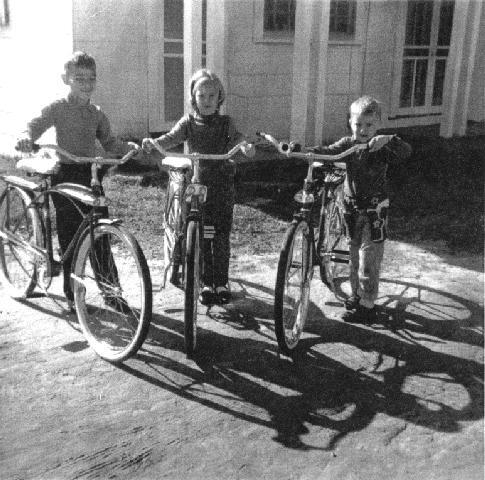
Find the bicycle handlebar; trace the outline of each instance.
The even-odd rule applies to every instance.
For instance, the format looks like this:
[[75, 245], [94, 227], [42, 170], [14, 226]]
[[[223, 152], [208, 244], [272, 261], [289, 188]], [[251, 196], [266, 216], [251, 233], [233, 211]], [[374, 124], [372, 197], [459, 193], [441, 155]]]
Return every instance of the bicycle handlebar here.
[[210, 154], [188, 153], [183, 153], [169, 152], [162, 148], [154, 139], [150, 138], [151, 139], [147, 139], [156, 150], [164, 156], [186, 158], [196, 160], [204, 159], [205, 160], [230, 160], [234, 155], [240, 151], [244, 153], [242, 149], [250, 144], [246, 141], [243, 141], [239, 143], [230, 150], [225, 154]]
[[272, 136], [264, 132], [256, 132], [256, 135], [263, 138], [275, 146], [280, 153], [290, 158], [294, 158], [305, 159], [314, 162], [322, 161], [329, 162], [337, 162], [353, 153], [368, 149], [368, 144], [357, 144], [345, 151], [341, 153], [333, 155], [319, 154], [311, 152], [296, 152], [291, 150], [290, 144], [278, 141]]
[[57, 145], [53, 144], [34, 144], [34, 151], [44, 148], [51, 149], [64, 156], [75, 163], [85, 163], [101, 165], [120, 165], [124, 163], [138, 153], [136, 150], [131, 150], [124, 155], [121, 159], [110, 159], [102, 157], [83, 157], [74, 155], [65, 150]]

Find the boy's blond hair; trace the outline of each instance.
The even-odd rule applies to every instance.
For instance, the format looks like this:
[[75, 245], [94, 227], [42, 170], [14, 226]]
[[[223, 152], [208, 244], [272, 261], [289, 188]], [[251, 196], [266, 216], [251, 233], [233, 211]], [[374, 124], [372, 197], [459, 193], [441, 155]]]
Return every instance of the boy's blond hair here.
[[373, 97], [369, 96], [362, 96], [353, 102], [350, 107], [350, 117], [357, 115], [369, 115], [374, 114], [380, 121], [382, 113], [381, 103]]
[[195, 95], [195, 90], [196, 86], [206, 82], [212, 83], [219, 91], [218, 102], [218, 110], [225, 99], [225, 93], [223, 85], [218, 76], [214, 73], [207, 69], [201, 69], [194, 73], [189, 83], [189, 91], [188, 100], [190, 105], [195, 112], [197, 111]]

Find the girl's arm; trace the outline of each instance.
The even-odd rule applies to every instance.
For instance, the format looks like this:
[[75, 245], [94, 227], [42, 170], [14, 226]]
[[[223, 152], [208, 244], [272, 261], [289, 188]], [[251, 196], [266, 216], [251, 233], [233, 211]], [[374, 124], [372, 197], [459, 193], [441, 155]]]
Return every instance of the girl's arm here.
[[165, 150], [173, 148], [179, 145], [187, 139], [188, 133], [187, 123], [188, 119], [186, 115], [180, 119], [172, 129], [167, 133], [155, 139], [156, 142]]

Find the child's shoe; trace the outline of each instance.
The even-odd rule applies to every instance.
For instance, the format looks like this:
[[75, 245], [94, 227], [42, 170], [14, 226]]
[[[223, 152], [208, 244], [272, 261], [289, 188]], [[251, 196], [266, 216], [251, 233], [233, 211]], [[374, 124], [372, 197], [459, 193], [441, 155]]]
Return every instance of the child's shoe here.
[[231, 298], [231, 294], [229, 290], [226, 286], [218, 286], [220, 287], [216, 287], [216, 294], [220, 303], [222, 304], [226, 304], [230, 302]]
[[216, 299], [216, 296], [211, 287], [207, 286], [203, 287], [200, 293], [199, 298], [201, 304], [206, 306], [214, 304]]
[[360, 296], [358, 295], [352, 295], [344, 301], [344, 305], [346, 310], [354, 310], [358, 307], [360, 300]]

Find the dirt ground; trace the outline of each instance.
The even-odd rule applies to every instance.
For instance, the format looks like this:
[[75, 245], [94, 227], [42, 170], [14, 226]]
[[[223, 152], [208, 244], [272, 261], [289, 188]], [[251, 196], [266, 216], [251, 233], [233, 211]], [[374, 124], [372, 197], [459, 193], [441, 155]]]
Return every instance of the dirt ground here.
[[232, 258], [231, 284], [236, 300], [225, 308], [215, 307], [199, 316], [199, 356], [189, 361], [183, 352], [182, 293], [172, 287], [160, 291], [160, 267], [151, 263], [154, 286], [154, 313], [151, 329], [141, 352], [119, 368], [99, 359], [87, 345], [74, 315], [66, 313], [58, 282], [54, 285], [50, 299], [40, 296], [21, 302], [11, 300], [0, 289], [1, 377], [0, 478], [5, 479], [287, 479], [358, 480], [377, 479], [478, 480], [483, 478], [483, 257], [448, 256], [439, 245], [415, 246], [389, 241], [387, 245], [380, 299], [381, 321], [371, 326], [346, 324], [338, 319], [344, 308], [327, 292], [317, 277], [313, 281], [310, 317], [299, 353], [293, 360], [279, 355], [273, 331], [272, 303], [277, 257]]

